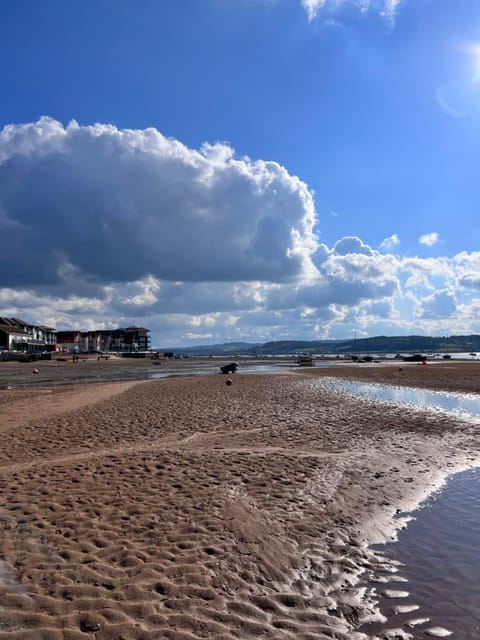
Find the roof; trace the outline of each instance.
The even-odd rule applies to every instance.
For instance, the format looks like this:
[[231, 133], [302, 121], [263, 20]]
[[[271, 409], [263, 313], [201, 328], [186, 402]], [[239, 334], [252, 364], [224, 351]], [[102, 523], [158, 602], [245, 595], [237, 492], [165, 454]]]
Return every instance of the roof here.
[[40, 329], [44, 331], [54, 331], [56, 330], [45, 325], [37, 325], [30, 323], [28, 323], [20, 319], [12, 317], [0, 317], [0, 326], [9, 326], [21, 331], [25, 330], [27, 328], [33, 328]]
[[22, 327], [22, 326], [26, 327], [30, 327], [35, 326], [30, 323], [28, 323], [18, 318], [12, 317], [10, 320], [14, 322], [17, 326]]
[[20, 335], [27, 337], [29, 334], [17, 327], [5, 324], [0, 324], [0, 330], [5, 332], [8, 333]]

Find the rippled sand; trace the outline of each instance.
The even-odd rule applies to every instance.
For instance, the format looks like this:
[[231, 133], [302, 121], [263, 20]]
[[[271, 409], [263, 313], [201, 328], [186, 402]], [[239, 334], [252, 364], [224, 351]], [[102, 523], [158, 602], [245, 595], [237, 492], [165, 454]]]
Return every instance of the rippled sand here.
[[475, 430], [471, 425], [440, 416], [356, 400], [322, 390], [320, 370], [281, 375], [236, 375], [230, 387], [221, 375], [132, 383], [0, 392], [0, 494], [0, 639], [197, 639], [353, 639], [363, 637], [354, 630], [371, 611], [354, 585], [357, 574], [376, 567], [367, 546], [394, 534], [392, 515], [409, 508], [441, 482], [447, 472], [472, 464], [477, 456]]

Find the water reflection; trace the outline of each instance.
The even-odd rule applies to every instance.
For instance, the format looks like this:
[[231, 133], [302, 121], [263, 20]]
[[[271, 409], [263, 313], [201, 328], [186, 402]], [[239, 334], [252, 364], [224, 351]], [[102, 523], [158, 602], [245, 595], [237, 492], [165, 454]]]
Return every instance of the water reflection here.
[[321, 382], [329, 388], [369, 399], [407, 405], [411, 407], [428, 410], [437, 410], [451, 412], [467, 417], [480, 417], [480, 396], [469, 394], [434, 391], [414, 388], [400, 387], [378, 384], [354, 382], [332, 378], [325, 379]]
[[[400, 531], [397, 543], [376, 547], [387, 559], [401, 564], [399, 572], [376, 575], [367, 585], [377, 596], [380, 609], [387, 618], [386, 622], [366, 625], [362, 629], [366, 634], [383, 636], [390, 630], [400, 628], [418, 638], [435, 637], [434, 629], [447, 631], [449, 636], [458, 640], [468, 640], [480, 637], [480, 582], [478, 578], [480, 571], [480, 470], [476, 469], [452, 476], [443, 490], [430, 497], [423, 507], [412, 514], [414, 518], [405, 530]], [[388, 596], [388, 590], [399, 588], [408, 592], [408, 596], [400, 601]]]
[[[204, 364], [185, 366], [183, 370], [179, 367], [169, 367], [168, 364], [162, 367], [162, 371], [151, 370], [148, 374], [148, 379], [159, 379], [171, 377], [184, 376], [206, 375], [213, 374], [221, 374], [219, 363], [211, 364]], [[276, 371], [284, 370], [290, 368], [298, 368], [298, 364], [281, 362], [275, 363], [253, 363], [242, 363], [237, 371], [237, 373], [272, 373]]]
[[[375, 637], [388, 638], [413, 638], [452, 637], [458, 640], [468, 640], [480, 637], [480, 582], [478, 578], [480, 571], [480, 469], [454, 475], [442, 491], [432, 496], [420, 509], [413, 513], [413, 519], [406, 529], [400, 532], [396, 543], [375, 548], [387, 561], [401, 566], [400, 573], [386, 571], [371, 577], [366, 585], [377, 601], [386, 621], [382, 623], [365, 625], [361, 630]], [[332, 390], [372, 400], [406, 405], [412, 408], [450, 412], [467, 419], [478, 418], [480, 414], [480, 396], [365, 383], [328, 378], [322, 380], [321, 384]]]

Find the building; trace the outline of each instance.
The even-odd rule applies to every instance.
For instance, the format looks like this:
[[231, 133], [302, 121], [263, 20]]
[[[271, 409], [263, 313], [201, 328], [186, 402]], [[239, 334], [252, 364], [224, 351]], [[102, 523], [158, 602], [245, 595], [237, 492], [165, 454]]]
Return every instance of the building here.
[[132, 353], [143, 353], [150, 350], [150, 331], [142, 327], [133, 326], [124, 328], [97, 330], [83, 332], [75, 330], [61, 331], [42, 325], [34, 325], [17, 318], [0, 317], [0, 351], [18, 352], [27, 354], [57, 351], [82, 353], [107, 352]]
[[104, 331], [105, 346], [104, 351], [131, 352], [144, 352], [150, 350], [150, 341], [149, 330], [142, 327], [130, 326], [132, 327], [120, 328], [109, 331]]
[[136, 353], [150, 351], [150, 331], [142, 327], [137, 327], [133, 326], [124, 328], [99, 330], [85, 332], [73, 331], [58, 331], [56, 335], [57, 351], [72, 352], [103, 352]]
[[42, 325], [34, 325], [17, 318], [0, 317], [0, 350], [27, 353], [41, 353], [47, 351], [54, 351], [56, 346], [56, 333], [55, 329]]
[[87, 340], [88, 332], [68, 331], [58, 331], [56, 337], [56, 350], [64, 352], [88, 352], [88, 338]]

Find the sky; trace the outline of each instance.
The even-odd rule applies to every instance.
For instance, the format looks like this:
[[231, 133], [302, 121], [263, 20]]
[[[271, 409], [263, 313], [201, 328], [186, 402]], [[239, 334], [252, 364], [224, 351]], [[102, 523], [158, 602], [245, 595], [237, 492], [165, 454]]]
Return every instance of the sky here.
[[475, 0], [88, 0], [19, 0], [0, 2], [0, 315], [63, 329], [87, 330], [137, 325], [150, 329], [153, 347], [175, 347], [241, 341], [346, 339], [382, 335], [446, 335], [480, 333], [480, 4]]

